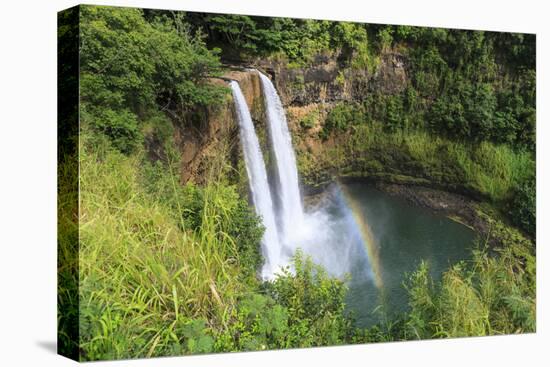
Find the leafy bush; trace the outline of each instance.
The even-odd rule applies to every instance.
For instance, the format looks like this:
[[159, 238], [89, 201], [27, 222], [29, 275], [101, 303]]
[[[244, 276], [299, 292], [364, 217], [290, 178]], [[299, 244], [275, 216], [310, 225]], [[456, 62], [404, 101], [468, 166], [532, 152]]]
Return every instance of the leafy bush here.
[[510, 215], [514, 223], [534, 237], [536, 233], [536, 182], [534, 178], [523, 183], [516, 189], [510, 204]]
[[506, 143], [519, 146], [530, 150], [534, 150], [534, 116], [531, 107], [526, 106], [520, 94], [516, 94], [510, 91], [496, 93], [490, 84], [470, 84], [461, 82], [457, 84], [447, 93], [436, 99], [429, 112], [428, 117], [432, 130], [449, 136], [478, 141], [492, 141], [498, 143]]
[[316, 111], [311, 111], [300, 120], [300, 125], [302, 129], [310, 129], [314, 127], [315, 123], [318, 118], [318, 112]]
[[332, 131], [346, 131], [350, 126], [362, 123], [364, 119], [364, 112], [361, 106], [357, 104], [345, 103], [340, 103], [330, 110], [324, 122], [323, 128], [320, 134], [323, 139], [328, 138]]
[[387, 27], [384, 27], [379, 30], [377, 36], [380, 46], [381, 49], [385, 50], [390, 48], [392, 44], [393, 40], [393, 27]]
[[228, 328], [216, 336], [216, 351], [252, 350], [342, 344], [357, 341], [356, 336], [361, 334], [353, 325], [353, 320], [344, 313], [345, 306], [344, 299], [347, 288], [342, 281], [328, 277], [325, 271], [298, 252], [294, 258], [295, 275], [287, 270], [277, 277], [275, 281], [262, 284], [262, 294], [254, 293], [247, 294], [239, 301]]
[[389, 96], [387, 99], [386, 106], [385, 127], [390, 131], [396, 131], [396, 130], [407, 126], [407, 118], [404, 113], [403, 104], [403, 98], [400, 96]]
[[308, 258], [298, 251], [294, 257], [294, 276], [288, 269], [272, 283], [266, 285], [268, 294], [279, 304], [289, 310], [289, 336], [291, 340], [291, 345], [299, 347], [342, 344], [351, 340], [354, 330], [352, 320], [345, 313], [344, 297], [348, 288], [343, 281], [329, 277], [323, 268], [315, 264]]
[[495, 115], [496, 103], [496, 99], [491, 87], [487, 84], [475, 85], [460, 83], [451, 91], [435, 101], [428, 116], [433, 130], [452, 136], [471, 139], [476, 141], [487, 140], [492, 140], [496, 132], [493, 126], [493, 116]]
[[351, 56], [351, 67], [356, 69], [367, 68], [370, 72], [374, 72], [374, 58], [371, 54], [369, 46], [367, 29], [364, 24], [345, 22], [334, 22], [331, 33], [332, 43], [334, 47], [343, 48], [344, 52], [348, 52]]
[[191, 34], [188, 25], [181, 23], [181, 16], [171, 19], [161, 16], [148, 21], [144, 17], [142, 10], [129, 8], [112, 8], [97, 6], [81, 6], [81, 24], [80, 72], [82, 109], [87, 114], [84, 123], [89, 123], [112, 140], [114, 146], [127, 154], [142, 143], [141, 134], [142, 122], [158, 115], [161, 110], [186, 110], [199, 106], [205, 106], [219, 102], [227, 89], [207, 84], [206, 79], [219, 73], [221, 65], [215, 50], [207, 50], [201, 33]]
[[191, 354], [212, 352], [214, 345], [214, 340], [211, 335], [209, 335], [210, 330], [207, 325], [205, 319], [196, 319], [185, 322], [180, 329], [176, 329], [174, 333], [182, 335], [183, 343], [185, 347], [185, 352]]
[[271, 297], [253, 293], [245, 296], [238, 304], [235, 318], [228, 329], [218, 336], [215, 348], [219, 351], [250, 350], [257, 350], [281, 348], [288, 347], [289, 335], [288, 314], [288, 310], [280, 305], [276, 304]]
[[115, 111], [110, 109], [102, 109], [93, 116], [86, 120], [94, 130], [105, 135], [110, 139], [112, 146], [125, 153], [131, 153], [141, 142], [143, 137], [141, 133], [136, 115], [128, 110], [124, 109]]

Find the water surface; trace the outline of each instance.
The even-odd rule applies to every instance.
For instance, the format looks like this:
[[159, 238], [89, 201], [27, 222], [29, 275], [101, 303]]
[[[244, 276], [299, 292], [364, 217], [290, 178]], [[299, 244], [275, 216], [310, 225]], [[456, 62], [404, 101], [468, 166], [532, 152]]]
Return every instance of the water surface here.
[[324, 246], [310, 246], [306, 250], [317, 261], [335, 275], [340, 275], [347, 270], [351, 277], [346, 303], [355, 316], [358, 326], [369, 326], [380, 320], [382, 309], [389, 314], [406, 311], [408, 307], [408, 297], [403, 285], [406, 275], [417, 269], [422, 260], [430, 265], [431, 274], [436, 280], [441, 278], [441, 274], [453, 264], [470, 258], [475, 235], [471, 229], [446, 217], [434, 213], [428, 209], [415, 206], [400, 198], [390, 196], [368, 185], [356, 183], [330, 189], [327, 201], [322, 204], [328, 217], [326, 223], [332, 223], [331, 234], [326, 235]]

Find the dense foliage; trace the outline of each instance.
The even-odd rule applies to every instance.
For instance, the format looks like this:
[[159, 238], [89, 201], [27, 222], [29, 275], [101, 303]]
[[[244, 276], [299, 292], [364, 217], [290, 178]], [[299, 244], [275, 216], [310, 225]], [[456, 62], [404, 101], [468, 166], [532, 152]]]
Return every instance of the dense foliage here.
[[[519, 207], [525, 207], [525, 212], [534, 214], [528, 217], [523, 214], [517, 218], [528, 218], [534, 223], [535, 193], [532, 189], [530, 200], [526, 200], [516, 190], [527, 182], [534, 182], [535, 162], [530, 152], [518, 151], [507, 145], [498, 145], [489, 142], [473, 143], [463, 143], [443, 137], [435, 136], [428, 132], [420, 130], [407, 131], [400, 129], [389, 131], [384, 124], [377, 122], [367, 124], [351, 124], [347, 127], [353, 130], [353, 134], [341, 136], [332, 146], [324, 148], [321, 153], [302, 152], [298, 157], [299, 170], [305, 183], [312, 186], [325, 184], [332, 177], [326, 173], [334, 172], [343, 177], [370, 177], [393, 183], [434, 186], [465, 194], [487, 203], [496, 209], [516, 218]], [[528, 229], [529, 234], [535, 233]]]
[[206, 78], [220, 72], [220, 62], [215, 50], [206, 49], [202, 34], [191, 34], [187, 25], [178, 17], [169, 20], [166, 16], [158, 16], [147, 22], [141, 10], [133, 9], [98, 7], [85, 6], [81, 8], [80, 75], [82, 105], [81, 109], [82, 119], [96, 131], [108, 136], [119, 150], [126, 153], [133, 151], [143, 140], [141, 135], [143, 124], [157, 116], [159, 111], [181, 110], [217, 103], [225, 91], [206, 82]]
[[[523, 149], [534, 150], [535, 134], [535, 35], [402, 26], [385, 26], [355, 23], [229, 15], [191, 14], [186, 18], [194, 28], [208, 31], [208, 44], [224, 47], [224, 57], [235, 59], [281, 55], [300, 65], [309, 65], [317, 53], [338, 51], [342, 53], [338, 60], [346, 66], [367, 68], [374, 72], [381, 53], [388, 52], [403, 53], [406, 58], [412, 84], [401, 96], [379, 96], [387, 106], [385, 120], [390, 126], [407, 126], [407, 120], [423, 121], [424, 126], [435, 132], [456, 138], [478, 141], [486, 140], [498, 143], [510, 143]], [[326, 129], [341, 128], [339, 124], [329, 124]]]
[[[505, 203], [516, 225], [532, 235], [535, 229], [534, 131], [535, 125], [534, 36], [294, 19], [188, 13], [82, 6], [80, 37], [80, 91], [81, 103], [79, 241], [79, 305], [80, 359], [87, 360], [330, 345], [359, 342], [522, 332], [535, 330], [535, 263], [532, 243], [521, 234], [496, 221], [494, 231], [504, 245], [498, 254], [489, 256], [485, 249], [476, 251], [472, 263], [459, 263], [446, 272], [440, 285], [430, 279], [425, 264], [406, 283], [410, 294], [410, 311], [392, 321], [361, 330], [355, 328], [353, 318], [345, 312], [346, 281], [332, 278], [300, 252], [294, 258], [293, 271], [287, 270], [271, 283], [262, 282], [256, 275], [262, 261], [259, 246], [263, 225], [229, 178], [232, 168], [222, 155], [210, 161], [208, 185], [180, 184], [181, 164], [174, 140], [174, 126], [183, 115], [220, 102], [227, 90], [207, 82], [222, 71], [221, 59], [240, 61], [256, 57], [286, 57], [296, 68], [310, 65], [317, 54], [338, 50], [343, 67], [363, 68], [374, 74], [382, 52], [404, 52], [409, 60], [411, 82], [401, 94], [372, 93], [358, 101], [337, 104], [329, 111], [320, 134], [326, 140], [334, 133], [350, 134], [346, 142], [314, 162], [331, 167], [347, 167], [343, 175], [364, 174], [396, 181], [409, 179], [414, 171], [417, 182], [465, 189], [491, 203]], [[71, 208], [60, 219], [60, 263], [71, 264], [70, 251], [76, 242]], [[60, 300], [69, 302], [76, 287], [74, 279], [61, 277]], [[146, 145], [153, 140], [163, 153], [152, 159]], [[301, 123], [304, 129], [314, 128], [316, 115], [306, 116]], [[299, 157], [302, 172], [312, 173], [307, 156]], [[60, 173], [75, 171], [76, 162], [63, 162]], [[60, 174], [60, 187], [75, 184], [68, 175]]]
[[[81, 359], [86, 360], [137, 357], [334, 344], [344, 342], [352, 329], [351, 322], [344, 315], [345, 286], [341, 281], [329, 278], [325, 272], [300, 255], [296, 258], [296, 276], [289, 272], [267, 287], [257, 279], [257, 272], [262, 263], [259, 246], [263, 228], [259, 219], [226, 178], [229, 168], [221, 156], [211, 163], [211, 179], [206, 187], [189, 184], [182, 187], [179, 183], [180, 159], [174, 143], [172, 121], [174, 116], [217, 103], [225, 90], [208, 85], [207, 78], [220, 72], [220, 64], [215, 52], [207, 49], [200, 33], [191, 32], [180, 17], [163, 13], [144, 13], [139, 10], [83, 7], [81, 14], [81, 87], [82, 107], [81, 154], [81, 198], [80, 297]], [[145, 141], [153, 141], [163, 153], [150, 161]], [[316, 305], [317, 314], [308, 314], [307, 309]]]
[[536, 232], [536, 183], [533, 177], [532, 179], [525, 182], [518, 186], [510, 204], [510, 214], [515, 224], [529, 233], [534, 235]]
[[[402, 93], [395, 95], [386, 95], [377, 92], [364, 98], [364, 104], [355, 107], [366, 111], [363, 121], [376, 120], [384, 122], [389, 129], [417, 127], [423, 127], [445, 136], [472, 141], [487, 141], [510, 144], [520, 149], [534, 151], [535, 141], [535, 102], [534, 36], [527, 36], [516, 39], [516, 57], [503, 57], [504, 49], [495, 49], [511, 35], [507, 34], [437, 29], [418, 29], [410, 34], [403, 35], [402, 27], [388, 28], [398, 35], [393, 40], [393, 47], [397, 50], [405, 47], [411, 83]], [[330, 132], [334, 125], [329, 125], [324, 128]]]

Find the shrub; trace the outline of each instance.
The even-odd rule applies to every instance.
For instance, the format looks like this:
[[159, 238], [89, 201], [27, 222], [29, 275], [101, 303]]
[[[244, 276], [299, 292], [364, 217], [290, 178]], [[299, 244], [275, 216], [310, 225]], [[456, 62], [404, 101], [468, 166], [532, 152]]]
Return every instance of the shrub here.
[[80, 90], [81, 109], [87, 117], [84, 122], [90, 122], [95, 129], [109, 137], [116, 148], [125, 153], [131, 153], [136, 145], [142, 144], [140, 133], [143, 123], [167, 110], [186, 110], [218, 103], [227, 92], [227, 88], [215, 86], [206, 82], [207, 77], [218, 75], [221, 65], [216, 50], [207, 49], [201, 33], [191, 34], [188, 25], [182, 24], [179, 15], [172, 19], [160, 16], [147, 21], [141, 9], [121, 8], [111, 8], [96, 6], [81, 6]]
[[272, 282], [265, 282], [260, 289], [262, 294], [252, 293], [243, 295], [234, 312], [228, 328], [217, 335], [216, 351], [252, 350], [343, 344], [357, 341], [360, 334], [353, 326], [353, 320], [344, 314], [344, 299], [347, 289], [343, 281], [328, 277], [325, 271], [298, 252], [294, 258], [295, 275], [288, 269], [281, 274]]
[[536, 230], [536, 182], [534, 178], [523, 183], [516, 189], [510, 204], [510, 215], [514, 223], [532, 236], [535, 236]]
[[385, 127], [390, 131], [395, 131], [399, 129], [407, 126], [407, 119], [404, 113], [403, 108], [403, 100], [401, 96], [389, 96], [387, 99], [386, 106]]
[[393, 40], [393, 33], [394, 27], [388, 26], [381, 28], [378, 32], [377, 37], [380, 47], [382, 50], [386, 50], [390, 48], [392, 44]]
[[281, 348], [289, 347], [289, 342], [290, 338], [288, 320], [288, 310], [275, 302], [271, 297], [259, 294], [252, 293], [244, 296], [238, 304], [235, 317], [229, 328], [217, 337], [216, 350], [221, 351], [250, 350], [257, 350]]
[[304, 129], [309, 129], [313, 128], [318, 117], [318, 115], [317, 111], [312, 111], [303, 117], [300, 121], [300, 126]]
[[174, 330], [176, 335], [181, 335], [182, 343], [185, 347], [185, 352], [192, 354], [201, 353], [207, 353], [212, 352], [214, 345], [214, 340], [210, 334], [210, 329], [207, 325], [205, 319], [196, 319], [185, 322], [179, 329]]
[[138, 123], [136, 115], [126, 109], [116, 111], [109, 109], [104, 109], [99, 111], [93, 116], [89, 117], [89, 122], [92, 128], [96, 131], [103, 134], [109, 138], [113, 146], [124, 153], [131, 153], [138, 146], [143, 143], [143, 138]]
[[364, 111], [361, 105], [349, 103], [340, 103], [330, 110], [325, 120], [321, 133], [321, 137], [325, 139], [329, 136], [332, 131], [346, 131], [349, 126], [362, 123], [365, 117]]
[[344, 300], [347, 289], [344, 281], [329, 277], [323, 268], [313, 263], [310, 258], [306, 257], [298, 250], [293, 260], [295, 274], [291, 273], [289, 269], [285, 270], [272, 284], [266, 284], [266, 289], [269, 295], [279, 304], [288, 309], [289, 314], [288, 319], [292, 346], [300, 347], [342, 344], [350, 341], [354, 333], [353, 320], [345, 314], [345, 305]]

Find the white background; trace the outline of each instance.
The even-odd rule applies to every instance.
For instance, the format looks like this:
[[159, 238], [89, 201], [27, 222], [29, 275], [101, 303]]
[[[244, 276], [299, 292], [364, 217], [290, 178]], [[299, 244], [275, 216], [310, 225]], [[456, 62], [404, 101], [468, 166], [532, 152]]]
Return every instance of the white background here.
[[[0, 366], [31, 366], [72, 365], [76, 363], [55, 354], [56, 324], [56, 12], [78, 3], [62, 0], [24, 1], [10, 0], [1, 2], [0, 23], [0, 308]], [[324, 1], [266, 0], [149, 0], [133, 1], [92, 1], [101, 4], [279, 16], [303, 17], [383, 23], [421, 25], [537, 33], [537, 104], [538, 218], [537, 280], [538, 292], [537, 334], [339, 347], [184, 357], [97, 363], [101, 366], [142, 366], [154, 364], [160, 366], [230, 366], [361, 365], [484, 366], [533, 366], [550, 364], [548, 285], [548, 195], [544, 188], [549, 184], [547, 164], [549, 156], [548, 143], [548, 107], [541, 101], [548, 101], [549, 37], [549, 11], [543, 7], [544, 1], [459, 1], [379, 0], [374, 2], [342, 0]]]

